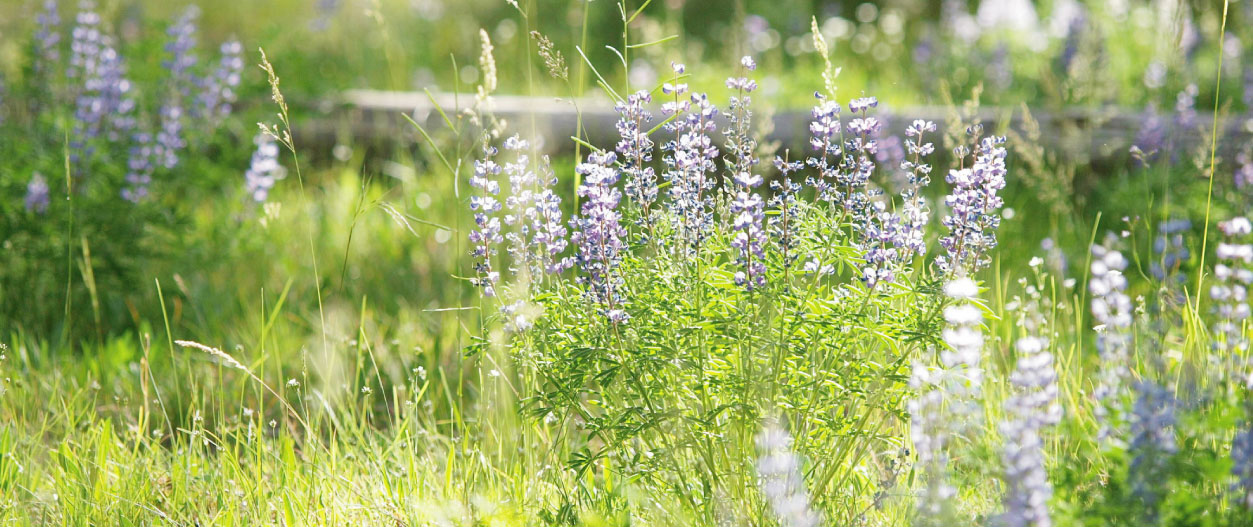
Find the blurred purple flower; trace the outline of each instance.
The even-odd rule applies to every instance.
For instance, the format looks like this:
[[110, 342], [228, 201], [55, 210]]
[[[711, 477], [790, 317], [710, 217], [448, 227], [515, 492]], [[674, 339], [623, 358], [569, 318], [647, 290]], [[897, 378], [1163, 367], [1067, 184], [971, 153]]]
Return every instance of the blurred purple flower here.
[[215, 121], [229, 116], [237, 98], [236, 89], [240, 83], [243, 66], [242, 47], [238, 41], [232, 40], [220, 45], [221, 57], [217, 66], [211, 75], [202, 80], [196, 108], [197, 115]]
[[266, 201], [270, 191], [274, 186], [277, 179], [277, 175], [281, 173], [281, 167], [278, 162], [279, 148], [273, 137], [265, 133], [259, 133], [254, 139], [255, 149], [251, 159], [250, 167], [245, 173], [245, 189], [249, 197], [259, 203]]
[[35, 172], [28, 183], [24, 202], [26, 211], [38, 214], [43, 214], [47, 209], [50, 202], [49, 187], [43, 175]]

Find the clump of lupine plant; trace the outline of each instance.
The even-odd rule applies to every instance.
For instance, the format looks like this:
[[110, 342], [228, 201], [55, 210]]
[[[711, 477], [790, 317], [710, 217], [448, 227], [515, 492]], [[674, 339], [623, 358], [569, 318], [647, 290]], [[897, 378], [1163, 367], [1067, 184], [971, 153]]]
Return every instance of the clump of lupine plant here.
[[[29, 144], [21, 173], [44, 175], [19, 182], [26, 192], [14, 201], [30, 212], [21, 225], [10, 225], [14, 232], [40, 233], [19, 245], [13, 255], [28, 265], [53, 265], [38, 256], [54, 254], [50, 248], [83, 247], [98, 264], [93, 270], [95, 284], [73, 283], [61, 288], [74, 298], [91, 298], [119, 283], [132, 282], [139, 267], [158, 255], [182, 252], [177, 243], [170, 243], [164, 230], [187, 219], [191, 207], [201, 205], [204, 189], [235, 188], [250, 146], [248, 141], [219, 140], [232, 113], [242, 74], [243, 47], [235, 41], [201, 50], [190, 17], [176, 22], [167, 34], [145, 34], [150, 26], [165, 29], [170, 23], [138, 19], [117, 2], [39, 0], [31, 3], [31, 33], [27, 44], [15, 49], [24, 55], [14, 59], [30, 67], [9, 69], [17, 74], [5, 80], [26, 94], [29, 111], [4, 113], [13, 119], [0, 125], [25, 131], [22, 144]], [[96, 298], [104, 307], [89, 322], [65, 324], [63, 311], [0, 302], [0, 317], [27, 328], [52, 326], [67, 327], [67, 336], [84, 330], [101, 331], [128, 318], [122, 298]], [[212, 143], [216, 160], [238, 164], [236, 170], [206, 170], [188, 178], [174, 172], [179, 160], [204, 151]], [[37, 289], [44, 286], [28, 283], [27, 271], [0, 272], [0, 289], [10, 290], [10, 283]], [[49, 217], [72, 219], [72, 235], [61, 221], [48, 221]], [[0, 268], [18, 270], [8, 260]], [[193, 59], [212, 57], [213, 63]]]
[[[495, 310], [484, 307], [506, 331], [527, 330], [509, 341], [528, 385], [527, 410], [570, 441], [575, 469], [589, 471], [602, 456], [612, 459], [616, 469], [646, 485], [678, 485], [683, 510], [694, 515], [713, 514], [707, 503], [744, 482], [722, 481], [720, 465], [758, 459], [755, 423], [772, 415], [788, 423], [800, 439], [790, 448], [814, 463], [813, 509], [850, 519], [883, 498], [848, 487], [856, 471], [877, 470], [847, 453], [866, 449], [897, 450], [907, 438], [894, 433], [905, 411], [908, 370], [935, 372], [936, 387], [921, 381], [918, 401], [939, 396], [941, 414], [927, 414], [925, 405], [911, 407], [919, 456], [940, 460], [951, 422], [974, 414], [982, 380], [982, 318], [973, 277], [994, 247], [1006, 152], [999, 137], [974, 137], [973, 159], [962, 159], [951, 200], [949, 285], [942, 287], [938, 265], [926, 257], [926, 231], [931, 213], [922, 194], [930, 179], [933, 123], [917, 120], [907, 130], [897, 172], [905, 176], [899, 197], [879, 192], [877, 155], [883, 125], [870, 113], [879, 103], [870, 95], [851, 99], [845, 123], [834, 100], [820, 95], [811, 127], [813, 153], [794, 157], [789, 151], [765, 164], [751, 122], [754, 60], [745, 57], [727, 84], [734, 96], [720, 112], [712, 99], [688, 88], [685, 67], [676, 63], [657, 98], [664, 123], [654, 138], [647, 91], [617, 101], [619, 139], [612, 149], [595, 148], [577, 165], [579, 205], [569, 222], [569, 248], [556, 196], [544, 197], [557, 178], [534, 165], [520, 137], [503, 141], [504, 161], [489, 143], [474, 164], [471, 241], [476, 280], [486, 297], [506, 297]], [[533, 253], [549, 257], [545, 281], [503, 270], [528, 268]], [[767, 485], [759, 503], [777, 505], [787, 499]], [[726, 124], [722, 149], [711, 138], [720, 121]], [[704, 489], [683, 484], [688, 477], [716, 483]], [[902, 292], [945, 289], [949, 296]], [[914, 335], [907, 339], [884, 341], [876, 335]], [[953, 495], [951, 487], [940, 487], [940, 502]], [[815, 393], [809, 382], [834, 383]], [[523, 243], [544, 242], [544, 251]]]

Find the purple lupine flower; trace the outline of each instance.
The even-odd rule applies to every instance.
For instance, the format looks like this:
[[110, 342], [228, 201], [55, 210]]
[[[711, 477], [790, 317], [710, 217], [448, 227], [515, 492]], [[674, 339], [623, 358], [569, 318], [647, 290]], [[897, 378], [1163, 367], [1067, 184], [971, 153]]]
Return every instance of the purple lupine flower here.
[[686, 85], [677, 83], [678, 76], [684, 72], [683, 66], [675, 64], [674, 69], [676, 76], [675, 84], [667, 83], [662, 92], [674, 95], [676, 101], [663, 104], [663, 114], [675, 116], [667, 128], [676, 138], [663, 145], [663, 161], [667, 168], [665, 176], [670, 185], [670, 207], [677, 222], [677, 235], [683, 246], [677, 249], [688, 255], [696, 255], [712, 225], [712, 210], [714, 179], [710, 175], [716, 168], [715, 158], [720, 154], [708, 134], [716, 129], [717, 110], [704, 94], [693, 94], [686, 100], [680, 101], [680, 95], [686, 91]]
[[1246, 508], [1253, 508], [1253, 421], [1244, 421], [1233, 439], [1231, 450], [1232, 468], [1232, 474], [1236, 480], [1232, 486], [1232, 491], [1237, 493], [1237, 503]]
[[43, 214], [47, 209], [50, 203], [49, 187], [43, 175], [37, 172], [32, 175], [28, 184], [24, 201], [25, 209], [29, 212], [33, 212], [37, 214]]
[[[875, 156], [879, 150], [875, 138], [883, 127], [877, 118], [868, 116], [868, 111], [879, 104], [875, 97], [861, 97], [849, 102], [849, 111], [855, 116], [844, 127], [839, 118], [840, 106], [833, 101], [828, 101], [820, 93], [815, 93], [818, 103], [811, 112], [810, 143], [816, 153], [805, 161], [808, 165], [817, 169], [818, 175], [807, 178], [807, 183], [815, 188], [819, 199], [828, 202], [839, 202], [855, 230], [866, 227], [874, 213], [871, 198], [877, 193], [866, 189], [875, 168]], [[862, 232], [854, 240], [859, 243], [865, 237]]]
[[1159, 501], [1167, 489], [1166, 484], [1170, 458], [1178, 451], [1174, 433], [1176, 399], [1170, 391], [1150, 380], [1143, 380], [1136, 384], [1137, 396], [1132, 409], [1129, 450], [1133, 455], [1128, 469], [1132, 493], [1143, 503], [1149, 524], [1156, 523]]
[[872, 290], [880, 283], [891, 283], [895, 281], [896, 268], [901, 259], [898, 248], [906, 244], [901, 218], [886, 209], [886, 205], [879, 200], [872, 204], [875, 211], [873, 215], [865, 225], [862, 246], [864, 254], [865, 264], [862, 269], [861, 280]]
[[486, 143], [483, 148], [483, 159], [474, 161], [474, 173], [470, 179], [470, 186], [481, 190], [479, 195], [471, 197], [470, 208], [474, 213], [475, 229], [470, 232], [469, 239], [474, 246], [472, 254], [477, 260], [475, 266], [477, 277], [473, 282], [483, 288], [483, 295], [487, 297], [496, 297], [495, 286], [499, 279], [499, 272], [493, 269], [492, 261], [497, 252], [496, 245], [504, 241], [501, 232], [501, 219], [494, 215], [501, 210], [501, 204], [495, 196], [500, 193], [500, 186], [497, 180], [502, 169], [493, 159], [498, 150]]
[[169, 38], [163, 49], [169, 54], [169, 58], [162, 63], [163, 67], [170, 73], [171, 79], [181, 97], [190, 97], [192, 87], [196, 85], [197, 81], [192, 70], [196, 65], [198, 61], [195, 51], [196, 43], [197, 24], [200, 13], [199, 8], [194, 4], [187, 7], [179, 18], [166, 30]]
[[1131, 151], [1141, 166], [1145, 166], [1157, 157], [1158, 153], [1167, 147], [1168, 130], [1167, 125], [1154, 104], [1150, 103], [1145, 109], [1140, 119], [1141, 124]]
[[1191, 222], [1186, 219], [1173, 219], [1159, 223], [1158, 234], [1154, 239], [1153, 252], [1158, 256], [1155, 261], [1150, 263], [1150, 273], [1159, 281], [1173, 280], [1181, 282], [1187, 278], [1178, 272], [1182, 262], [1187, 261], [1190, 256], [1190, 250], [1186, 247], [1184, 236], [1191, 228]]
[[842, 155], [841, 143], [842, 131], [842, 124], [839, 118], [840, 106], [837, 102], [827, 99], [816, 91], [814, 95], [818, 101], [811, 111], [812, 118], [809, 128], [811, 136], [810, 144], [817, 155], [806, 158], [806, 164], [818, 170], [818, 174], [807, 178], [806, 183], [815, 189], [819, 200], [831, 202], [841, 199], [836, 183], [838, 179], [838, 168], [830, 162], [833, 156], [838, 160]]
[[657, 178], [654, 170], [649, 164], [652, 160], [654, 144], [649, 136], [645, 127], [651, 120], [651, 115], [643, 106], [651, 101], [651, 94], [642, 90], [634, 94], [629, 95], [625, 101], [619, 103], [614, 107], [620, 116], [616, 126], [621, 139], [615, 147], [622, 158], [623, 170], [626, 175], [625, 194], [639, 208], [640, 214], [639, 222], [650, 226], [652, 221], [650, 207], [656, 201], [658, 194]]
[[182, 136], [183, 124], [183, 111], [181, 105], [171, 100], [161, 106], [159, 126], [156, 136], [155, 156], [160, 166], [166, 169], [173, 169], [179, 164], [179, 152], [188, 145]]
[[173, 96], [167, 98], [159, 110], [160, 122], [156, 136], [157, 149], [156, 153], [159, 165], [170, 170], [179, 164], [179, 152], [187, 146], [183, 133], [183, 122], [186, 116], [186, 108], [184, 100], [190, 98], [192, 88], [199, 82], [192, 70], [198, 62], [195, 52], [197, 24], [200, 8], [191, 4], [167, 31], [168, 40], [164, 48], [170, 57], [161, 64], [169, 71], [174, 92]]
[[108, 119], [108, 131], [107, 136], [110, 141], [116, 141], [128, 135], [135, 126], [134, 112], [136, 105], [131, 90], [131, 83], [126, 77], [126, 68], [121, 56], [113, 46], [112, 39], [105, 37], [101, 51], [99, 70], [99, 102]]
[[921, 190], [930, 184], [931, 165], [924, 162], [925, 158], [934, 152], [933, 144], [924, 140], [925, 134], [936, 130], [936, 126], [932, 121], [915, 120], [906, 130], [906, 150], [911, 159], [901, 162], [901, 168], [908, 176], [908, 184], [901, 193], [903, 204], [901, 218], [901, 238], [904, 242], [898, 247], [902, 261], [908, 260], [915, 256], [922, 256], [926, 251], [925, 230], [930, 213]]
[[[1214, 325], [1214, 347], [1223, 354], [1218, 358], [1226, 363], [1230, 358], [1243, 356], [1243, 351], [1247, 349], [1248, 343], [1243, 334], [1242, 325], [1250, 316], [1248, 300], [1248, 289], [1253, 283], [1253, 244], [1249, 244], [1249, 236], [1253, 231], [1253, 224], [1245, 217], [1236, 217], [1218, 224], [1226, 239], [1220, 242], [1216, 250], [1217, 261], [1214, 268], [1215, 284], [1210, 287], [1210, 295], [1214, 302], [1217, 319]], [[1238, 370], [1248, 380], [1247, 365], [1242, 365]], [[1229, 371], [1225, 367], [1219, 371]]]
[[94, 11], [95, 5], [91, 0], [82, 0], [72, 33], [70, 61], [67, 72], [67, 77], [80, 81], [81, 87], [75, 98], [74, 122], [71, 140], [72, 157], [75, 162], [90, 156], [92, 152], [88, 143], [98, 136], [108, 113], [101, 96], [104, 82], [100, 76], [100, 62], [105, 39], [100, 28], [100, 16]]
[[153, 173], [155, 169], [154, 161], [156, 153], [155, 143], [151, 134], [144, 132], [138, 132], [133, 135], [128, 154], [126, 184], [121, 193], [123, 198], [133, 203], [139, 203], [148, 195]]
[[1094, 395], [1097, 403], [1095, 411], [1101, 426], [1099, 438], [1103, 440], [1112, 436], [1120, 423], [1116, 402], [1122, 392], [1125, 379], [1130, 376], [1129, 365], [1132, 342], [1133, 308], [1131, 300], [1126, 294], [1127, 280], [1123, 274], [1128, 262], [1116, 247], [1117, 237], [1110, 233], [1102, 244], [1092, 245], [1091, 277], [1088, 285], [1092, 296], [1090, 309], [1097, 326], [1096, 344], [1099, 352], [1101, 368], [1097, 376], [1097, 384]]
[[82, 0], [79, 5], [79, 10], [75, 18], [75, 25], [71, 34], [71, 55], [67, 75], [71, 78], [83, 79], [94, 75], [97, 68], [101, 42], [103, 35], [100, 28], [101, 18], [95, 10], [95, 4], [93, 0]]
[[1247, 189], [1253, 189], [1253, 148], [1247, 148], [1237, 154], [1236, 161], [1237, 165], [1234, 175], [1234, 185], [1237, 190], [1244, 191]]
[[960, 277], [945, 284], [944, 294], [957, 302], [945, 308], [944, 314], [947, 324], [942, 336], [949, 348], [941, 352], [940, 364], [934, 367], [917, 361], [913, 366], [910, 383], [915, 395], [907, 405], [911, 420], [911, 438], [918, 456], [918, 462], [925, 472], [926, 486], [918, 497], [918, 513], [931, 523], [942, 525], [954, 514], [951, 500], [957, 492], [948, 480], [948, 456], [946, 451], [950, 436], [963, 433], [963, 427], [973, 427], [979, 416], [978, 398], [981, 390], [982, 372], [980, 367], [984, 335], [980, 328], [982, 313], [970, 302], [978, 295], [978, 287], [970, 278]]
[[507, 249], [512, 259], [508, 269], [514, 273], [530, 272], [537, 277], [540, 273], [539, 264], [535, 258], [537, 254], [533, 252], [531, 227], [535, 222], [538, 212], [534, 206], [536, 186], [538, 182], [537, 174], [531, 169], [529, 157], [525, 152], [531, 145], [516, 135], [507, 139], [504, 143], [504, 150], [513, 153], [514, 160], [503, 165], [503, 171], [510, 185], [510, 195], [505, 200], [506, 213], [503, 219], [505, 225], [511, 229], [504, 237], [509, 244]]
[[1037, 527], [1051, 525], [1047, 503], [1052, 494], [1052, 488], [1048, 480], [1044, 460], [1041, 432], [1044, 427], [1058, 424], [1061, 417], [1061, 407], [1058, 403], [1057, 374], [1053, 367], [1053, 356], [1049, 349], [1047, 321], [1041, 311], [1041, 291], [1036, 285], [1029, 285], [1026, 292], [1028, 296], [1019, 323], [1025, 334], [1015, 344], [1018, 355], [1015, 368], [1009, 378], [1014, 393], [1005, 401], [1005, 418], [1000, 427], [1006, 442], [1002, 450], [1007, 488], [1002, 525], [1020, 527]]
[[579, 164], [576, 170], [585, 178], [577, 193], [584, 199], [581, 216], [571, 221], [576, 230], [571, 240], [578, 246], [577, 263], [582, 272], [578, 280], [587, 287], [587, 291], [592, 300], [602, 306], [602, 314], [614, 324], [625, 322], [630, 317], [622, 308], [622, 279], [618, 272], [626, 230], [621, 226], [620, 215], [616, 209], [622, 196], [615, 186], [620, 174], [613, 166], [617, 156], [612, 152], [594, 152], [589, 154], [587, 162]]
[[242, 45], [236, 40], [231, 40], [221, 45], [220, 49], [221, 57], [217, 66], [211, 75], [202, 81], [196, 109], [197, 115], [206, 117], [212, 120], [222, 119], [230, 115], [233, 105], [237, 98], [236, 89], [240, 83], [243, 66], [242, 51]]
[[782, 257], [782, 264], [785, 270], [790, 269], [798, 258], [795, 225], [799, 211], [798, 195], [802, 187], [791, 179], [790, 175], [803, 169], [803, 162], [789, 162], [785, 158], [776, 156], [773, 164], [781, 173], [780, 178], [769, 182], [773, 194], [768, 203], [769, 208], [777, 213], [770, 218], [769, 233], [778, 246]]
[[869, 188], [869, 183], [875, 169], [875, 158], [878, 151], [878, 143], [876, 139], [882, 128], [882, 123], [875, 117], [868, 116], [869, 110], [878, 107], [878, 100], [874, 97], [862, 97], [850, 101], [848, 105], [850, 113], [856, 116], [847, 123], [846, 129], [850, 136], [846, 138], [843, 148], [843, 158], [838, 182], [841, 186], [844, 210], [855, 226], [866, 227], [873, 220], [874, 208], [871, 204], [873, 198], [881, 192]]
[[[125, 74], [125, 65], [114, 47], [111, 37], [98, 35], [98, 29], [85, 30], [86, 35], [96, 34], [94, 39], [85, 38], [80, 42], [76, 41], [75, 50], [85, 50], [81, 56], [76, 53], [74, 62], [82, 65], [82, 69], [72, 68], [82, 81], [82, 87], [75, 100], [75, 118], [70, 146], [74, 151], [73, 157], [76, 162], [91, 155], [95, 151], [90, 142], [103, 135], [113, 142], [124, 136], [134, 127], [133, 111], [135, 104], [130, 91], [131, 85]], [[75, 28], [76, 35], [82, 34], [86, 25]], [[80, 18], [89, 21], [98, 19], [80, 14]]]
[[997, 245], [996, 230], [1000, 223], [999, 209], [1004, 203], [998, 192], [1006, 186], [1006, 175], [1004, 137], [984, 137], [975, 152], [976, 162], [969, 168], [951, 170], [946, 180], [953, 188], [945, 201], [951, 212], [941, 222], [950, 231], [940, 242], [947, 254], [937, 258], [937, 264], [946, 275], [961, 275], [975, 272], [988, 264], [987, 253]]
[[259, 133], [254, 139], [255, 149], [251, 159], [250, 166], [245, 173], [245, 191], [257, 204], [266, 201], [269, 193], [281, 173], [282, 168], [278, 161], [279, 153], [279, 146], [271, 135], [264, 133]]
[[[757, 144], [750, 129], [752, 116], [750, 94], [757, 86], [755, 81], [746, 77], [727, 78], [726, 85], [738, 93], [730, 98], [728, 117], [728, 128], [723, 132], [727, 140], [725, 148], [728, 155], [725, 162], [734, 187], [730, 205], [734, 234], [731, 245], [736, 251], [736, 260], [742, 268], [735, 274], [735, 282], [750, 291], [765, 284], [764, 248], [766, 235], [763, 228], [764, 214], [764, 201], [753, 190], [763, 182], [762, 176], [753, 173], [758, 161], [755, 155]], [[741, 59], [741, 66], [748, 71], [754, 70], [756, 66], [751, 57], [746, 56]]]
[[36, 71], [41, 73], [58, 63], [60, 59], [61, 27], [61, 20], [56, 0], [45, 0], [42, 11], [36, 17], [38, 28], [35, 37], [35, 43], [38, 59], [35, 64]]
[[557, 184], [557, 177], [553, 174], [548, 156], [543, 156], [538, 183], [540, 188], [535, 199], [536, 214], [533, 219], [532, 230], [534, 234], [532, 242], [536, 249], [540, 266], [549, 274], [559, 274], [573, 265], [573, 258], [560, 256], [567, 246], [567, 230], [562, 220], [562, 215], [560, 207], [561, 199], [552, 189]]
[[756, 439], [760, 455], [757, 465], [757, 471], [763, 494], [782, 527], [817, 527], [821, 523], [819, 515], [811, 508], [803, 476], [803, 471], [799, 460], [792, 450], [792, 437], [775, 422], [768, 422]]
[[[734, 217], [733, 228], [736, 232], [730, 244], [737, 252], [737, 262], [744, 268], [735, 274], [735, 283], [750, 291], [766, 283], [766, 267], [764, 261], [764, 248], [766, 235], [763, 229], [764, 205], [761, 197], [752, 191], [751, 183], [747, 183], [741, 178], [737, 178], [736, 184], [741, 187], [730, 206], [732, 216]], [[752, 175], [759, 185], [762, 176]]]

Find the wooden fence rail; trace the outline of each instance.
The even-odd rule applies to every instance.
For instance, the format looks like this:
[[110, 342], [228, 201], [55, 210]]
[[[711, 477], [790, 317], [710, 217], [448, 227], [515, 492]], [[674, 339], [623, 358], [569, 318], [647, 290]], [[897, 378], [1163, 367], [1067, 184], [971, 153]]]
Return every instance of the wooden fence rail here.
[[[452, 118], [457, 109], [473, 106], [474, 96], [436, 93], [353, 90], [343, 93], [340, 100], [321, 105], [318, 117], [301, 123], [296, 131], [307, 142], [322, 145], [348, 141], [358, 144], [399, 147], [411, 146], [421, 138], [403, 116], [407, 115], [434, 133], [446, 128], [437, 106]], [[568, 138], [575, 135], [580, 118], [588, 141], [598, 145], [614, 145], [618, 139], [614, 125], [618, 117], [609, 101], [590, 98], [577, 100], [501, 95], [494, 97], [494, 115], [508, 123], [509, 131], [530, 135], [533, 118], [541, 150], [552, 154], [572, 151], [575, 143]], [[1032, 118], [1039, 123], [1042, 146], [1070, 161], [1078, 163], [1124, 159], [1142, 126], [1145, 113], [1127, 108], [1103, 107], [1099, 108], [1073, 108], [1057, 111], [1033, 110]], [[809, 110], [786, 110], [772, 112], [772, 129], [767, 138], [791, 149], [807, 149]], [[894, 108], [882, 106], [873, 114], [887, 123], [887, 133], [903, 135], [905, 127], [915, 119], [931, 120], [943, 126], [952, 114], [948, 108], [929, 106]], [[1227, 156], [1248, 144], [1253, 130], [1253, 116], [1220, 117], [1220, 152]], [[984, 108], [977, 115], [989, 131], [1004, 130], [1005, 125], [1021, 132], [1025, 124], [1022, 108]], [[1197, 116], [1197, 132], [1178, 134], [1179, 148], [1209, 144], [1210, 116]], [[660, 119], [659, 103], [653, 106], [654, 123]]]

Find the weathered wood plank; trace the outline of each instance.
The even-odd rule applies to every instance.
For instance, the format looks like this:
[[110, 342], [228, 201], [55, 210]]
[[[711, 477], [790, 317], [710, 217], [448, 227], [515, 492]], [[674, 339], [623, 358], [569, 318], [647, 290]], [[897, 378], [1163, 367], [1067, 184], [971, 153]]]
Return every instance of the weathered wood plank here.
[[[474, 95], [456, 95], [447, 93], [397, 92], [366, 90], [352, 90], [342, 94], [341, 100], [322, 106], [321, 117], [302, 123], [298, 131], [305, 140], [323, 144], [349, 138], [354, 142], [374, 145], [411, 146], [420, 138], [402, 116], [406, 114], [433, 132], [446, 128], [435, 104], [451, 115], [474, 104]], [[575, 144], [568, 138], [574, 135], [581, 117], [587, 138], [595, 144], [612, 145], [618, 140], [614, 125], [618, 117], [609, 100], [595, 98], [568, 99], [498, 95], [493, 97], [494, 115], [508, 123], [509, 131], [530, 135], [533, 120], [541, 150], [551, 154], [572, 151]], [[1099, 108], [1072, 108], [1061, 111], [1032, 111], [1042, 131], [1041, 140], [1045, 147], [1077, 163], [1124, 157], [1141, 127], [1143, 113], [1126, 108], [1103, 107]], [[767, 138], [793, 150], [807, 148], [809, 109], [776, 111], [772, 114], [773, 129]], [[949, 109], [933, 106], [894, 108], [882, 106], [873, 114], [887, 122], [887, 133], [902, 135], [906, 126], [916, 118], [945, 123], [950, 115]], [[1253, 122], [1247, 115], [1222, 120], [1220, 143], [1223, 152], [1229, 153], [1243, 146], [1249, 140]], [[991, 131], [1005, 125], [1021, 130], [1024, 116], [1019, 108], [984, 108], [980, 109], [979, 117]], [[1180, 134], [1183, 147], [1208, 144], [1208, 134]], [[1213, 120], [1203, 115], [1197, 118], [1197, 128], [1208, 130]], [[655, 122], [660, 118], [660, 105], [655, 101], [652, 110]]]

